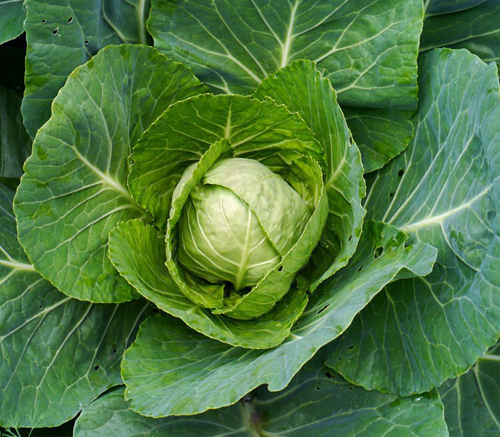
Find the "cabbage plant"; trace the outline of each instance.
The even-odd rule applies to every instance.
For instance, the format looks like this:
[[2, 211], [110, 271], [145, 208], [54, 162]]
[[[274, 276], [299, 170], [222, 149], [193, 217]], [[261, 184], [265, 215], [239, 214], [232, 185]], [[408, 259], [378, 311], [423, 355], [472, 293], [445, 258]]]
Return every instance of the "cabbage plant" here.
[[[500, 431], [495, 401], [500, 328], [500, 180], [499, 83], [495, 43], [500, 15], [496, 1], [348, 0], [344, 1], [170, 0], [100, 2], [28, 0], [0, 3], [0, 43], [26, 33], [0, 50], [0, 111], [0, 433], [45, 432], [79, 437], [119, 435], [356, 436], [401, 435], [427, 436], [468, 435]], [[451, 24], [473, 23], [450, 32]], [[474, 407], [463, 400], [474, 396]]]
[[[106, 66], [117, 62], [118, 73], [127, 81], [122, 58], [150, 64], [152, 75], [162, 63], [161, 81], [171, 84], [160, 105], [155, 101], [141, 103], [139, 116], [145, 111], [153, 123], [138, 139], [129, 158], [126, 142], [118, 153], [115, 142], [107, 153], [90, 153], [104, 146], [106, 138], [81, 137], [72, 127], [88, 116], [78, 112], [71, 121], [65, 108], [57, 121], [55, 116], [40, 132], [34, 144], [55, 144], [51, 157], [44, 151], [29, 158], [15, 203], [21, 241], [38, 270], [54, 284], [76, 298], [102, 302], [128, 301], [140, 294], [200, 332], [231, 345], [257, 349], [273, 347], [282, 342], [307, 305], [308, 295], [318, 284], [345, 264], [356, 246], [364, 214], [359, 201], [364, 192], [361, 159], [336, 100], [334, 90], [309, 61], [297, 62], [284, 71], [289, 81], [319, 86], [319, 101], [328, 111], [307, 122], [295, 110], [264, 94], [282, 91], [271, 82], [264, 83], [256, 96], [210, 95], [189, 70], [148, 47], [109, 47], [76, 72], [61, 93], [86, 96], [109, 73]], [[133, 259], [152, 254], [167, 282], [170, 295], [146, 282], [142, 268], [128, 265]], [[69, 184], [62, 183], [56, 196], [50, 183], [60, 180], [61, 166], [72, 172], [75, 158], [84, 162]], [[29, 202], [30, 191], [47, 184], [43, 201]], [[70, 248], [89, 244], [87, 232], [89, 225], [102, 236], [92, 240], [83, 253]], [[36, 162], [63, 159], [51, 175]], [[161, 256], [146, 246], [155, 243], [158, 234], [163, 241]], [[104, 98], [120, 103], [122, 95], [112, 88]], [[138, 130], [118, 120], [116, 128], [124, 129], [128, 137]], [[51, 218], [41, 211], [48, 207], [61, 212]], [[72, 143], [70, 155], [62, 156], [59, 148]], [[325, 137], [322, 127], [335, 131], [335, 137]], [[51, 231], [61, 226], [61, 218], [66, 225], [62, 234]], [[342, 171], [338, 164], [346, 166], [346, 174], [333, 175]], [[158, 112], [155, 121], [149, 106]], [[76, 217], [89, 214], [82, 223]], [[303, 98], [298, 92], [293, 99]]]

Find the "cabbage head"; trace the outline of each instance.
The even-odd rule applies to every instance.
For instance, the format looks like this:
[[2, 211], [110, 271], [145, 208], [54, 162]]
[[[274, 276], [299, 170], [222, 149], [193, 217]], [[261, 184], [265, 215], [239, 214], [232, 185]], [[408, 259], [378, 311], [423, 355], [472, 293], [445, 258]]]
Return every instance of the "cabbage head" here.
[[212, 283], [227, 282], [237, 292], [246, 287], [253, 287], [272, 270], [281, 264], [283, 258], [297, 242], [310, 217], [311, 213], [302, 197], [278, 175], [257, 161], [240, 158], [232, 158], [216, 163], [205, 175], [200, 183], [192, 190], [183, 210], [179, 223], [179, 238], [178, 261], [187, 271]]

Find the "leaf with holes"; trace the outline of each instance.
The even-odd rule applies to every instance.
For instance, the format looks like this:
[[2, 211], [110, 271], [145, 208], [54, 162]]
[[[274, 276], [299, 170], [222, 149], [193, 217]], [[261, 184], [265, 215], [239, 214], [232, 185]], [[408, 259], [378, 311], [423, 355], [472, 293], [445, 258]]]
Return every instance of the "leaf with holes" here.
[[361, 200], [365, 195], [365, 187], [360, 152], [353, 142], [345, 119], [337, 102], [337, 95], [328, 80], [316, 70], [316, 66], [311, 61], [297, 61], [265, 79], [255, 91], [254, 96], [264, 101], [269, 98], [280, 104], [284, 105], [292, 112], [297, 112], [304, 120], [323, 149], [326, 157], [325, 187], [328, 198], [329, 210], [326, 228], [322, 236], [322, 242], [315, 251], [301, 278], [302, 286], [312, 291], [323, 281], [332, 275], [349, 261], [357, 246], [361, 232], [365, 211], [361, 205]]
[[50, 118], [52, 102], [70, 74], [75, 68], [85, 63], [102, 48], [115, 44], [150, 44], [150, 36], [145, 28], [150, 6], [150, 0], [98, 0], [90, 3], [77, 0], [60, 1], [56, 0], [26, 0], [27, 15], [25, 26], [28, 47], [26, 65], [26, 92], [22, 108], [25, 126], [33, 139], [38, 129]]
[[[158, 417], [171, 415], [194, 414], [232, 404], [248, 392], [262, 384], [268, 384], [271, 391], [282, 390], [302, 367], [320, 348], [340, 335], [349, 325], [357, 313], [389, 282], [401, 272], [416, 275], [424, 275], [430, 272], [436, 256], [436, 250], [429, 245], [420, 243], [405, 248], [407, 237], [396, 229], [378, 222], [370, 222], [362, 235], [357, 252], [347, 267], [321, 286], [310, 297], [307, 308], [292, 329], [291, 333], [280, 346], [265, 350], [251, 350], [229, 346], [201, 335], [165, 315], [150, 317], [142, 325], [137, 340], [127, 352], [122, 365], [122, 375], [127, 386], [126, 395], [131, 401], [132, 408], [144, 415]], [[150, 294], [155, 292], [155, 282], [151, 283], [150, 274], [137, 278]], [[158, 299], [167, 298], [162, 296], [161, 288], [157, 289]]]
[[195, 436], [202, 430], [204, 437], [235, 435], [249, 437], [257, 435], [299, 437], [303, 436], [314, 437], [329, 435], [341, 435], [345, 437], [366, 437], [386, 435], [396, 428], [400, 435], [417, 435], [421, 437], [444, 437], [448, 435], [443, 416], [443, 407], [435, 391], [422, 397], [405, 398], [366, 391], [362, 388], [353, 386], [321, 365], [317, 358], [298, 374], [282, 393], [271, 393], [263, 386], [233, 406], [219, 410], [206, 412], [196, 416], [155, 419], [142, 416], [130, 409], [130, 404], [124, 398], [124, 389], [117, 389], [104, 395], [85, 408], [75, 424], [74, 437], [130, 437], [138, 435], [149, 435], [154, 432], [164, 435]]

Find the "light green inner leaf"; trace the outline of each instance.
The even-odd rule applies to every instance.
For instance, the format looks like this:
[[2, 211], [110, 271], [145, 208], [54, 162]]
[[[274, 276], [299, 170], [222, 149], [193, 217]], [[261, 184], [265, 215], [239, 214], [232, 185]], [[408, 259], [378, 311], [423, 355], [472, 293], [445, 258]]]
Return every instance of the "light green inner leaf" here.
[[366, 194], [360, 153], [353, 141], [345, 119], [337, 101], [337, 95], [328, 79], [321, 75], [312, 61], [297, 61], [265, 79], [253, 95], [262, 100], [272, 98], [276, 103], [285, 105], [290, 111], [298, 113], [312, 131], [315, 138], [324, 150], [326, 158], [325, 186], [329, 204], [329, 213], [326, 228], [318, 248], [313, 253], [310, 265], [301, 273], [301, 286], [311, 291], [319, 284], [347, 264], [358, 244], [365, 212], [361, 205], [361, 199]]
[[323, 151], [308, 128], [300, 117], [277, 105], [271, 101], [262, 102], [243, 96], [216, 96], [207, 94], [188, 99], [170, 107], [160, 116], [144, 134], [134, 149], [133, 157], [134, 163], [128, 182], [131, 192], [140, 205], [151, 212], [158, 227], [164, 228], [170, 212], [172, 194], [187, 167], [199, 161], [212, 144], [224, 139], [229, 141], [231, 148], [226, 157], [256, 159], [278, 174], [289, 167], [289, 163], [299, 155], [309, 155], [321, 163], [324, 158]]

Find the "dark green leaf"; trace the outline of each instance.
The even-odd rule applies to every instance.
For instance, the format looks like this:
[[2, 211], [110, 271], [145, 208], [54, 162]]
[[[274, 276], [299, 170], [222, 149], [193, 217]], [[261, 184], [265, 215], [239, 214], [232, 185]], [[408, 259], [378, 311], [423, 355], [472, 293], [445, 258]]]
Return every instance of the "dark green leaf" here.
[[410, 398], [398, 398], [393, 395], [384, 395], [377, 392], [368, 392], [361, 388], [350, 385], [338, 375], [329, 372], [315, 360], [315, 367], [309, 365], [294, 378], [287, 389], [279, 393], [271, 393], [263, 386], [236, 405], [190, 417], [174, 417], [162, 419], [154, 419], [142, 416], [128, 408], [129, 404], [123, 397], [123, 389], [117, 389], [103, 396], [84, 409], [75, 426], [75, 437], [152, 437], [156, 435], [191, 437], [222, 437], [226, 436], [253, 437], [257, 436], [322, 437], [338, 435], [344, 437], [402, 436], [443, 437], [448, 435], [443, 416], [443, 407], [436, 393]]
[[424, 24], [420, 50], [424, 52], [441, 47], [447, 47], [457, 49], [464, 48], [477, 55], [485, 62], [495, 61], [500, 63], [500, 0], [489, 0], [475, 3], [480, 5], [460, 12], [451, 13], [454, 9], [444, 11], [439, 15], [427, 17]]
[[432, 244], [439, 250], [434, 271], [428, 277], [403, 280], [390, 284], [360, 315], [339, 341], [328, 363], [347, 379], [367, 388], [393, 392], [404, 395], [425, 392], [464, 372], [497, 341], [500, 330], [500, 151], [500, 113], [499, 84], [496, 64], [486, 65], [477, 57], [464, 50], [456, 51], [441, 49], [424, 56], [421, 64], [419, 109], [414, 119], [415, 137], [406, 151], [373, 176], [367, 202], [368, 215], [396, 226], [409, 234], [412, 240]]
[[134, 336], [136, 328], [148, 306], [144, 301], [118, 305], [98, 305], [78, 301], [61, 294], [39, 275], [29, 263], [17, 240], [15, 222], [11, 204], [14, 192], [0, 183], [0, 427], [44, 427], [60, 425], [75, 416], [82, 407], [108, 388], [121, 382], [119, 367], [123, 352]]
[[427, 15], [452, 13], [469, 9], [486, 2], [489, 0], [425, 0], [424, 4]]
[[0, 178], [20, 178], [23, 173], [22, 166], [25, 160], [31, 151], [31, 141], [27, 134], [23, 125], [20, 111], [21, 103], [21, 99], [15, 92], [0, 85]]
[[497, 345], [478, 360], [476, 364], [465, 374], [455, 379], [446, 382], [438, 389], [445, 407], [445, 417], [451, 437], [493, 437], [500, 434], [500, 405], [498, 401], [500, 397], [500, 344]]
[[7, 41], [14, 39], [20, 35], [23, 31], [23, 24], [25, 17], [25, 12], [23, 0], [0, 0], [0, 45]]
[[132, 43], [148, 44], [150, 39], [145, 26], [150, 6], [150, 0], [97, 0], [93, 1], [69, 0], [62, 2], [58, 0], [26, 0], [27, 16], [25, 27], [28, 45], [26, 75], [26, 92], [22, 108], [25, 126], [33, 139], [38, 129], [50, 118], [52, 101], [72, 71], [86, 62], [102, 48], [110, 44]]
[[371, 172], [384, 166], [392, 159], [406, 149], [413, 134], [413, 126], [410, 120], [412, 112], [408, 111], [396, 111], [376, 109], [354, 108], [344, 108], [343, 110], [347, 123], [355, 141], [361, 153], [365, 173]]
[[268, 75], [298, 59], [309, 59], [318, 63], [318, 68], [326, 70], [325, 75], [337, 90], [341, 104], [352, 106], [406, 109], [413, 109], [416, 104], [416, 63], [419, 37], [423, 18], [423, 3], [418, 0], [373, 0], [368, 3], [364, 0], [321, 0], [313, 2], [278, 0], [185, 0], [173, 2], [169, 0], [153, 0], [151, 16], [148, 27], [155, 40], [155, 46], [172, 58], [189, 65], [202, 80], [218, 92], [231, 93], [250, 93]]

